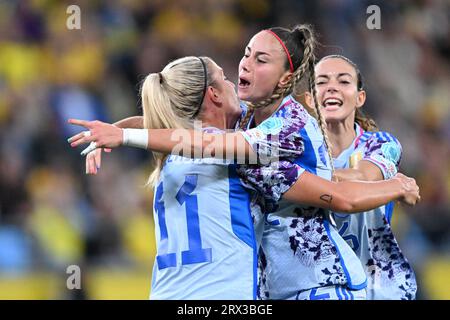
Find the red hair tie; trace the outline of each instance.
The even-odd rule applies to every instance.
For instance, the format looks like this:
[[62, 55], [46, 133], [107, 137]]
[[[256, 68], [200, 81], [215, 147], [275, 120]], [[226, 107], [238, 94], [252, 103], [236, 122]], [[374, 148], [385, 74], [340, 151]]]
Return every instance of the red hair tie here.
[[282, 46], [287, 56], [290, 66], [290, 71], [293, 72], [294, 72], [294, 68], [293, 65], [289, 52], [287, 48], [283, 42], [279, 37], [279, 36], [272, 31], [268, 29], [264, 30], [272, 34], [279, 42]]

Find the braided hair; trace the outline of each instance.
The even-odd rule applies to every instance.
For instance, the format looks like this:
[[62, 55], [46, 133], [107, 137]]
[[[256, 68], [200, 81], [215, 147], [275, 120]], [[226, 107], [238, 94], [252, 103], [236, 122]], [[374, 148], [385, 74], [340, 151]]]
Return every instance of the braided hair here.
[[280, 27], [271, 28], [267, 30], [276, 36], [284, 48], [288, 56], [286, 56], [285, 69], [293, 72], [292, 78], [283, 86], [278, 86], [274, 91], [271, 97], [256, 103], [249, 103], [247, 112], [241, 123], [240, 128], [244, 130], [247, 126], [250, 119], [253, 114], [255, 109], [262, 108], [270, 105], [275, 101], [292, 93], [296, 84], [301, 82], [304, 77], [308, 75], [308, 84], [314, 94], [314, 97], [318, 122], [323, 135], [329, 156], [332, 169], [334, 172], [331, 149], [326, 129], [326, 125], [320, 112], [316, 98], [314, 84], [315, 73], [314, 68], [316, 60], [315, 51], [317, 42], [315, 38], [314, 33], [311, 26], [304, 24], [295, 26], [292, 30]]

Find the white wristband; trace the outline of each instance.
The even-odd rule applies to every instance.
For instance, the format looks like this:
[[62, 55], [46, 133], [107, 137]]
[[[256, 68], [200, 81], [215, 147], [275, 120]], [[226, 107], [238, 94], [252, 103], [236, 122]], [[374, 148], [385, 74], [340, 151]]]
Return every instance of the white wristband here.
[[136, 147], [140, 148], [147, 149], [148, 145], [148, 136], [149, 134], [147, 129], [123, 129], [123, 145], [126, 146]]

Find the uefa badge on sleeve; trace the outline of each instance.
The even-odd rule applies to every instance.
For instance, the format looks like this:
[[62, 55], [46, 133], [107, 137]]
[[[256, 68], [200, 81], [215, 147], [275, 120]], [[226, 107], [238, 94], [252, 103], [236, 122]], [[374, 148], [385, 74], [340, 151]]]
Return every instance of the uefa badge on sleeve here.
[[395, 163], [397, 163], [399, 161], [401, 152], [399, 146], [394, 142], [390, 142], [382, 145], [381, 150], [382, 154], [386, 159]]
[[258, 128], [266, 135], [274, 135], [279, 134], [283, 126], [283, 119], [279, 117], [272, 117], [274, 118], [269, 118], [261, 123], [257, 128]]

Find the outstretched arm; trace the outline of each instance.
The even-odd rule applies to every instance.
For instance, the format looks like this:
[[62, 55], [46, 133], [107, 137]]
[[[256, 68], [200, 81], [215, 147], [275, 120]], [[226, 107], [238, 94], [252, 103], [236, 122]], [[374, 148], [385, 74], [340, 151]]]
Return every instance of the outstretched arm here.
[[[69, 123], [82, 126], [90, 130], [71, 137], [69, 141], [73, 147], [89, 142], [94, 142], [81, 154], [85, 154], [97, 147], [109, 147], [113, 148], [122, 145], [138, 147], [147, 149], [165, 154], [173, 154], [196, 158], [213, 158], [232, 160], [236, 160], [240, 163], [265, 164], [280, 158], [300, 155], [303, 151], [302, 137], [300, 133], [306, 122], [304, 114], [300, 112], [287, 118], [277, 117], [270, 117], [254, 128], [245, 131], [222, 133], [208, 133], [202, 130], [172, 129], [121, 129], [116, 126], [97, 121], [87, 121], [70, 119]], [[126, 124], [121, 121], [120, 126], [129, 125], [130, 119], [126, 119]]]
[[[420, 198], [418, 188], [414, 180], [399, 174], [395, 178], [388, 181], [372, 182], [331, 182], [309, 173], [305, 171], [291, 188], [282, 196], [286, 199], [293, 202], [321, 207], [340, 212], [358, 212], [370, 210], [394, 200], [403, 200], [413, 206]], [[238, 133], [216, 134], [206, 134], [199, 131], [180, 129], [127, 129], [139, 131], [131, 131], [131, 134], [138, 133], [140, 137], [133, 139], [134, 143], [140, 140], [141, 147], [145, 147], [151, 150], [168, 154], [180, 154], [186, 156], [198, 155], [202, 157], [206, 151], [212, 156], [218, 156], [218, 151], [222, 157], [231, 153], [236, 157], [248, 156], [252, 151], [250, 146], [242, 135]], [[123, 144], [137, 146], [128, 142], [127, 131], [112, 125], [97, 121], [87, 121], [70, 119], [69, 123], [80, 125], [88, 129], [89, 135], [83, 132], [69, 139], [73, 147], [90, 142], [95, 141], [98, 147], [116, 147]]]
[[88, 121], [73, 119], [68, 119], [69, 123], [82, 126], [89, 130], [80, 133], [72, 137], [68, 141], [73, 148], [85, 143], [95, 142], [94, 147], [83, 154], [86, 154], [96, 148], [104, 147], [113, 148], [123, 145], [145, 148], [155, 152], [170, 154], [175, 154], [193, 158], [212, 157], [243, 160], [248, 159], [256, 159], [256, 155], [242, 134], [237, 132], [219, 134], [205, 133], [199, 130], [177, 129], [122, 129], [116, 126], [98, 121]]
[[[96, 148], [96, 149], [87, 153], [85, 163], [86, 170], [86, 174], [92, 174], [96, 175], [101, 166], [102, 155], [102, 151], [111, 152], [111, 149], [107, 148]], [[112, 124], [120, 128], [130, 128], [143, 129], [143, 116], [132, 116], [118, 121]]]
[[118, 121], [114, 123], [114, 125], [120, 128], [128, 128], [143, 129], [143, 117], [141, 116], [133, 116]]
[[338, 212], [355, 213], [371, 210], [394, 200], [400, 200], [410, 205], [414, 205], [420, 200], [419, 189], [414, 179], [407, 177], [402, 174], [398, 174], [391, 179], [385, 181], [367, 182], [353, 181], [333, 182], [326, 180], [308, 172], [303, 172], [299, 178], [288, 191], [284, 193], [283, 198], [289, 201], [301, 204], [307, 204], [313, 206], [320, 207]]

